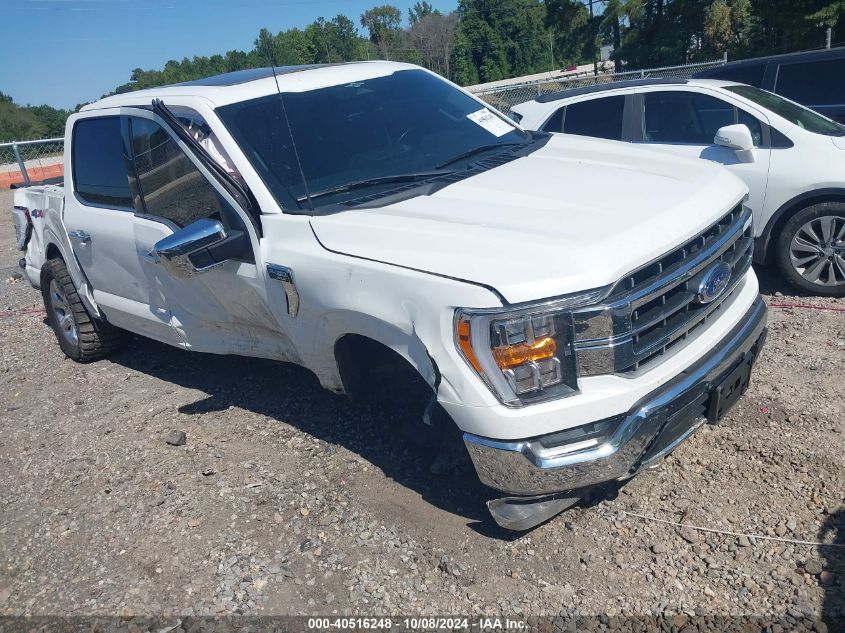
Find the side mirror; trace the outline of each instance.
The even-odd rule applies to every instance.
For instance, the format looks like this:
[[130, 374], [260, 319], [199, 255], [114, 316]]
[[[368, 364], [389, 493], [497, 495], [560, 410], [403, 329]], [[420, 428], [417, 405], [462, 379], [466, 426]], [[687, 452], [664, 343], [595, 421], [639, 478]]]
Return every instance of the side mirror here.
[[[231, 239], [220, 221], [205, 218], [196, 221], [154, 244], [153, 254], [170, 275], [177, 278], [185, 278], [214, 268], [226, 262], [227, 257], [215, 258], [214, 247], [225, 243]], [[237, 231], [238, 236], [243, 237], [242, 233]]]
[[720, 128], [716, 133], [714, 140], [714, 144], [734, 150], [738, 159], [742, 162], [754, 162], [755, 158], [755, 148], [753, 139], [749, 128], [743, 124], [735, 124]]

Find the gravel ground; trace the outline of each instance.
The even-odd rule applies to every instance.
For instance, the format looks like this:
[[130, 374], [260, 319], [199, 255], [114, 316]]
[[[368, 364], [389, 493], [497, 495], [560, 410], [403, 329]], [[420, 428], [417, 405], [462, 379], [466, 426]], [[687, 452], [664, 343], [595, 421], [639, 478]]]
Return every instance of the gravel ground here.
[[[0, 502], [0, 613], [45, 615], [140, 614], [498, 614], [520, 617], [569, 613], [616, 615], [674, 615], [673, 626], [684, 627], [688, 617], [719, 614], [767, 616], [785, 628], [837, 629], [845, 591], [845, 395], [845, 313], [804, 309], [772, 309], [769, 340], [756, 367], [750, 391], [721, 426], [706, 426], [657, 467], [523, 535], [502, 532], [487, 516], [483, 501], [489, 497], [466, 461], [441, 477], [429, 474], [430, 456], [402, 447], [389, 421], [322, 390], [310, 373], [293, 366], [244, 358], [191, 354], [138, 337], [111, 359], [83, 366], [64, 359], [41, 313], [0, 317]], [[13, 279], [19, 254], [13, 244], [8, 191], [0, 199], [0, 312], [40, 306], [40, 295], [24, 281]], [[792, 296], [775, 277], [762, 273], [767, 301], [845, 307], [845, 301]], [[675, 527], [652, 518], [730, 532], [841, 544], [837, 549]], [[187, 443], [176, 447], [164, 441], [171, 429], [185, 432]]]

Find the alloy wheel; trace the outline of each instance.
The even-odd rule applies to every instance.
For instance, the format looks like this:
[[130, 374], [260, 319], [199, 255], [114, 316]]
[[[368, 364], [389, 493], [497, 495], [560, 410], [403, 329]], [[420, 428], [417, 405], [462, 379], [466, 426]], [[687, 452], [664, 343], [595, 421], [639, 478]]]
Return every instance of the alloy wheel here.
[[77, 345], [78, 341], [78, 333], [75, 320], [64, 290], [54, 278], [50, 284], [50, 300], [53, 317], [63, 337], [72, 345]]
[[823, 216], [808, 221], [797, 231], [790, 243], [790, 260], [795, 270], [807, 281], [820, 286], [839, 286], [845, 284], [845, 216]]

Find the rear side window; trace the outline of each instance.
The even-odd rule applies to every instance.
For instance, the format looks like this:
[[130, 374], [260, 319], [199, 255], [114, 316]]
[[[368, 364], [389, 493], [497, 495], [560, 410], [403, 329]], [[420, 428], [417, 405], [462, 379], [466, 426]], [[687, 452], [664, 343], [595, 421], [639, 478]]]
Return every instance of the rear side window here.
[[98, 206], [132, 209], [132, 203], [127, 175], [127, 165], [119, 116], [81, 119], [74, 125], [72, 144], [72, 162], [75, 193], [85, 202]]
[[702, 76], [723, 80], [731, 81], [761, 87], [766, 68], [766, 64], [757, 64], [734, 67], [727, 67], [716, 69], [707, 73], [703, 73]]
[[794, 101], [810, 107], [819, 106], [845, 104], [845, 83], [843, 79], [845, 75], [845, 59], [788, 64], [784, 64], [779, 67], [775, 92]]
[[735, 123], [735, 113], [732, 105], [714, 97], [693, 92], [678, 91], [648, 92], [644, 94], [644, 138], [645, 142], [711, 145], [718, 128]]
[[613, 96], [579, 102], [567, 106], [563, 124], [563, 133], [617, 140], [622, 140], [623, 119], [625, 96]]
[[131, 122], [131, 134], [137, 177], [133, 184], [137, 209], [149, 215], [165, 219], [182, 228], [201, 218], [216, 218], [228, 226], [227, 217], [232, 214], [224, 214], [225, 201], [221, 199], [214, 188], [164, 129], [154, 121], [132, 117]]

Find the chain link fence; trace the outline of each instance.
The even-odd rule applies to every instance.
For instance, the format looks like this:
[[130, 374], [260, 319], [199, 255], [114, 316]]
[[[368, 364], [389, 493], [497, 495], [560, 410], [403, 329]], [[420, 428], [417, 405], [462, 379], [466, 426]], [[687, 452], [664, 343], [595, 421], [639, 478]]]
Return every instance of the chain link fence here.
[[36, 182], [63, 177], [64, 166], [63, 161], [64, 138], [59, 138], [46, 139], [5, 143], [0, 143], [0, 189], [6, 189], [14, 185], [26, 185]]
[[580, 87], [625, 80], [648, 78], [676, 78], [687, 79], [700, 70], [725, 64], [725, 59], [715, 61], [684, 65], [621, 72], [617, 73], [611, 72], [572, 77], [565, 77], [550, 79], [542, 79], [485, 89], [471, 90], [474, 94], [501, 111], [507, 113], [512, 106], [531, 100], [542, 94]]

